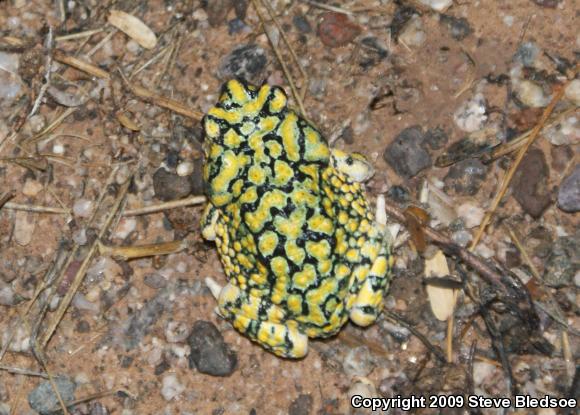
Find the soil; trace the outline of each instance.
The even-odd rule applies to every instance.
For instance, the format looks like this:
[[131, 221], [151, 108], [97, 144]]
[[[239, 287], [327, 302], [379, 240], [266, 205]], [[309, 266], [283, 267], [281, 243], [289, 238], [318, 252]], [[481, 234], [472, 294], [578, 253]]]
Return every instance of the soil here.
[[[423, 277], [425, 253], [417, 252], [417, 228], [402, 240], [385, 309], [400, 316], [405, 324], [383, 314], [377, 323], [363, 330], [349, 323], [336, 338], [311, 341], [308, 357], [297, 361], [278, 358], [242, 336], [214, 312], [215, 300], [206, 286], [205, 277], [226, 283], [214, 245], [203, 240], [199, 231], [200, 203], [119, 219], [114, 213], [201, 194], [202, 137], [199, 116], [216, 102], [222, 82], [240, 73], [253, 82], [279, 84], [292, 96], [290, 84], [262, 28], [253, 2], [205, 1], [112, 1], [80, 0], [69, 2], [0, 0], [0, 62], [17, 62], [15, 69], [0, 65], [0, 197], [9, 191], [11, 198], [0, 211], [0, 414], [34, 414], [30, 395], [45, 379], [39, 375], [67, 376], [76, 386], [71, 414], [359, 414], [350, 404], [350, 396], [440, 395], [510, 397], [514, 391], [536, 397], [580, 398], [577, 364], [580, 356], [578, 212], [558, 208], [559, 185], [578, 166], [578, 102], [562, 97], [548, 123], [569, 142], [556, 144], [542, 132], [531, 149], [543, 168], [534, 170], [531, 190], [507, 191], [476, 251], [484, 260], [514, 272], [523, 282], [520, 287], [539, 305], [560, 316], [560, 324], [542, 310], [532, 328], [522, 335], [518, 318], [485, 302], [499, 329], [512, 374], [511, 387], [506, 367], [477, 305], [494, 288], [451, 256], [446, 259], [456, 280], [466, 268], [475, 300], [460, 290], [455, 312], [451, 363], [444, 363], [403, 325], [408, 324], [440, 350], [446, 351], [447, 323], [434, 318]], [[380, 193], [398, 207], [419, 206], [431, 213], [431, 225], [464, 247], [471, 240], [514, 158], [514, 153], [472, 168], [472, 161], [489, 156], [491, 149], [534, 128], [558, 87], [574, 78], [580, 50], [577, 19], [580, 9], [576, 1], [458, 1], [442, 12], [416, 1], [360, 1], [348, 2], [271, 1], [273, 11], [308, 78], [303, 79], [273, 21], [265, 22], [304, 100], [305, 112], [334, 146], [366, 155], [377, 171], [366, 187], [372, 204]], [[236, 358], [226, 377], [203, 373], [190, 361], [192, 328], [199, 319], [214, 324], [223, 338], [216, 341]], [[106, 22], [113, 8], [135, 16], [156, 34], [157, 44], [150, 49]], [[182, 251], [127, 260], [109, 255], [106, 248], [160, 243], [185, 240]], [[460, 107], [480, 94], [485, 109], [470, 132], [458, 118]], [[478, 150], [448, 164], [438, 162], [453, 144], [467, 138]], [[517, 94], [524, 79], [540, 87], [547, 100], [534, 108], [535, 98]], [[66, 63], [58, 55], [77, 58], [107, 72], [107, 78]], [[420, 198], [426, 183], [444, 196], [446, 209]], [[157, 94], [146, 100], [131, 92], [127, 81]], [[412, 141], [411, 150], [385, 155], [398, 136], [403, 146]], [[73, 300], [60, 320], [57, 309], [69, 292]], [[160, 97], [181, 103], [190, 113], [167, 107]], [[352, 11], [346, 22], [326, 5]], [[29, 345], [36, 340], [47, 344], [35, 356]], [[520, 252], [510, 230], [518, 237], [531, 261]], [[53, 130], [41, 131], [69, 109]], [[52, 69], [50, 87], [44, 88], [47, 65]], [[41, 207], [38, 212], [22, 210], [21, 205]], [[438, 413], [437, 409], [419, 408], [416, 413]], [[77, 271], [82, 277], [77, 292], [74, 282]], [[413, 126], [413, 140], [402, 133]], [[98, 29], [74, 38], [63, 36]], [[317, 30], [326, 20], [334, 25]], [[53, 214], [42, 207], [60, 208]], [[541, 279], [534, 279], [532, 263]], [[107, 247], [98, 250], [97, 238]], [[61, 19], [59, 4], [67, 11]]]

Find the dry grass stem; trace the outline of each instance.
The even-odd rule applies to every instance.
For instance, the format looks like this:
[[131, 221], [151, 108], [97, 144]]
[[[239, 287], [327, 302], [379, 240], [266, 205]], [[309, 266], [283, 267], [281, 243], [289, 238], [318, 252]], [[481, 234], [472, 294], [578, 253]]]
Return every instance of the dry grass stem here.
[[85, 275], [87, 269], [98, 247], [97, 241], [101, 239], [108, 230], [120, 210], [131, 181], [130, 178], [121, 188], [117, 197], [111, 209], [108, 214], [106, 219], [98, 234], [98, 236], [93, 243], [75, 275], [71, 284], [68, 290], [62, 299], [40, 342], [39, 344], [44, 348], [47, 344], [63, 317], [74, 296], [80, 287]]
[[80, 39], [83, 38], [92, 36], [99, 33], [103, 32], [104, 30], [103, 28], [99, 28], [97, 29], [89, 30], [81, 32], [64, 35], [55, 37], [55, 41], [57, 42], [61, 42]]
[[15, 374], [27, 376], [40, 377], [44, 378], [48, 378], [47, 374], [40, 372], [34, 371], [32, 370], [15, 367], [4, 365], [0, 365], [0, 370]]
[[178, 200], [171, 201], [159, 204], [144, 207], [135, 209], [125, 210], [123, 216], [135, 216], [154, 213], [170, 209], [195, 205], [203, 204], [207, 200], [205, 196], [190, 196], [190, 197]]
[[503, 179], [499, 189], [493, 200], [490, 208], [487, 212], [469, 248], [471, 251], [475, 249], [482, 237], [486, 229], [506, 192], [517, 169], [527, 151], [541, 131], [550, 115], [558, 102], [562, 97], [569, 82], [564, 85], [560, 86], [554, 95], [550, 103], [543, 112], [542, 116], [525, 143], [520, 149], [513, 163]]
[[188, 244], [186, 241], [172, 241], [168, 242], [160, 243], [129, 246], [111, 246], [105, 245], [100, 242], [98, 243], [99, 255], [105, 255], [127, 261], [132, 259], [163, 255], [167, 255], [180, 252], [187, 248]]
[[63, 214], [67, 215], [71, 213], [70, 210], [61, 208], [54, 207], [50, 207], [34, 205], [27, 205], [10, 202], [4, 203], [4, 208], [12, 210], [15, 210], [31, 212], [53, 214]]

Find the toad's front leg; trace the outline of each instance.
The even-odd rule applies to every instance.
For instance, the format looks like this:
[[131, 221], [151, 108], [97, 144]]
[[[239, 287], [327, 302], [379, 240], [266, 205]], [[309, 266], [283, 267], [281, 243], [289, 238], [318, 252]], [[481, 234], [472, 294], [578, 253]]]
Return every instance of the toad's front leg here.
[[218, 301], [219, 313], [233, 325], [236, 329], [264, 347], [279, 356], [289, 358], [300, 358], [306, 356], [308, 349], [308, 337], [298, 329], [298, 324], [292, 320], [283, 321], [285, 313], [279, 306], [271, 304], [265, 297], [261, 299], [251, 295], [230, 283], [223, 288], [211, 278], [206, 278], [206, 283]]

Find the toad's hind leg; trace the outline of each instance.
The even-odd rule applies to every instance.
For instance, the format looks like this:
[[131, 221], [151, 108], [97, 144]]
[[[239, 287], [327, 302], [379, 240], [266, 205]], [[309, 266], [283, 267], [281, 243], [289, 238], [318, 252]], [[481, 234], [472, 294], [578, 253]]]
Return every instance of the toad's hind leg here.
[[372, 230], [370, 236], [375, 242], [376, 248], [379, 253], [373, 262], [366, 278], [359, 288], [358, 292], [349, 312], [350, 319], [356, 324], [362, 326], [367, 326], [373, 323], [383, 308], [383, 296], [388, 287], [390, 276], [390, 270], [393, 266], [394, 258], [391, 254], [392, 237], [386, 226], [385, 204], [384, 199], [381, 195], [377, 200], [376, 223], [376, 227]]
[[264, 300], [250, 295], [231, 283], [222, 288], [212, 279], [207, 278], [206, 283], [218, 301], [218, 306], [220, 314], [231, 323], [236, 329], [264, 347], [279, 356], [289, 358], [300, 358], [306, 356], [308, 349], [308, 337], [298, 329], [297, 323], [292, 320], [282, 322], [285, 313], [276, 305], [264, 304]]

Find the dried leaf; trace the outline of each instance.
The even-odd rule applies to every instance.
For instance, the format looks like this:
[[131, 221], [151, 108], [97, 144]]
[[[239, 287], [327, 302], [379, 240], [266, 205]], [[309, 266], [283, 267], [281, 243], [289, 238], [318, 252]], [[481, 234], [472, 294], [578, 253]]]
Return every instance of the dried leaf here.
[[118, 10], [111, 10], [108, 20], [109, 23], [125, 33], [143, 47], [147, 49], [151, 49], [155, 47], [157, 43], [157, 39], [155, 33], [145, 24], [138, 18], [125, 12]]
[[[427, 284], [426, 288], [432, 311], [436, 318], [442, 321], [446, 320], [452, 315], [456, 302], [458, 290], [457, 289]], [[444, 277], [449, 275], [449, 270], [446, 258], [444, 254], [440, 249], [433, 256], [425, 261], [425, 278], [436, 277]]]

